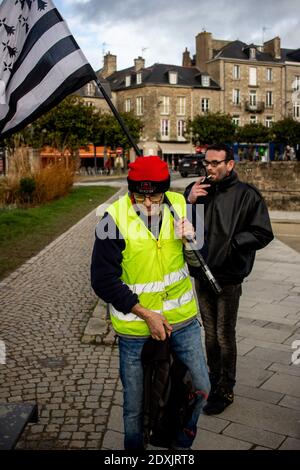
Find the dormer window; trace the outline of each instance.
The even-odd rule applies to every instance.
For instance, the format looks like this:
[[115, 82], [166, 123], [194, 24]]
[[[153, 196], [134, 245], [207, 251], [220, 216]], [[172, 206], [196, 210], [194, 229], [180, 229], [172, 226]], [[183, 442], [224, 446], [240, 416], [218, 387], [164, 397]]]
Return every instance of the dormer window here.
[[137, 84], [141, 84], [142, 82], [142, 73], [137, 73], [136, 78], [136, 82]]
[[169, 71], [169, 84], [174, 84], [174, 85], [178, 83], [178, 76], [177, 72], [171, 71]]
[[125, 86], [128, 87], [131, 85], [131, 76], [129, 75], [125, 77]]
[[254, 47], [250, 47], [249, 54], [249, 58], [252, 59], [256, 59], [256, 49]]
[[210, 77], [207, 75], [202, 75], [201, 78], [201, 83], [203, 87], [208, 87], [210, 84]]

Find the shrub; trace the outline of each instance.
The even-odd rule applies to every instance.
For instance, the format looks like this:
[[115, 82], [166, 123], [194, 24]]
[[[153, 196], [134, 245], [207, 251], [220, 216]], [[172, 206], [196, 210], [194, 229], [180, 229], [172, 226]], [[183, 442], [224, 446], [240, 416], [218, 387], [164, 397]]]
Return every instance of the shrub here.
[[36, 182], [33, 176], [28, 176], [20, 179], [20, 189], [19, 187], [20, 202], [27, 203], [32, 203], [34, 199], [34, 192], [36, 189]]
[[0, 179], [0, 206], [5, 206], [12, 205], [16, 206], [33, 205], [38, 205], [66, 195], [70, 192], [73, 184], [73, 171], [65, 168], [61, 165], [53, 165], [40, 170], [34, 173], [23, 176], [21, 178], [14, 176], [6, 177]]
[[15, 177], [3, 177], [5, 178], [0, 178], [0, 207], [13, 205], [15, 206], [18, 199], [19, 183], [19, 178]]
[[45, 168], [36, 173], [35, 177], [36, 183], [36, 187], [35, 194], [36, 202], [40, 204], [66, 195], [70, 192], [73, 184], [73, 174], [72, 170], [64, 168], [64, 165], [53, 165]]

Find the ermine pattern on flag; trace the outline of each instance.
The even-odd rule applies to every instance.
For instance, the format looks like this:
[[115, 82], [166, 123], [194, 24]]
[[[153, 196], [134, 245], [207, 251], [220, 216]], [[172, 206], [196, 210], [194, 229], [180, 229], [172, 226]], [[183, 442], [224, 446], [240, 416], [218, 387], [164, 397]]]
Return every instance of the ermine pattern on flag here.
[[20, 129], [57, 104], [65, 97], [96, 77], [93, 70], [71, 34], [65, 22], [51, 0], [4, 0], [0, 7], [0, 133], [3, 138]]

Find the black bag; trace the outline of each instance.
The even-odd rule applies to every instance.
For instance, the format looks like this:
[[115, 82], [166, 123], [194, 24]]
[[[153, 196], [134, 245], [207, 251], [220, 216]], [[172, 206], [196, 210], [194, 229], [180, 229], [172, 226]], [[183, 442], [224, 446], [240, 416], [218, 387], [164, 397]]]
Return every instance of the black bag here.
[[165, 341], [157, 341], [149, 338], [145, 344], [142, 351], [142, 361], [144, 369], [144, 440], [146, 445], [149, 441], [152, 445], [163, 447], [170, 447], [176, 436], [179, 431], [184, 430], [187, 423], [192, 415], [196, 401], [197, 396], [194, 388], [190, 371], [176, 356], [171, 350], [168, 337]]

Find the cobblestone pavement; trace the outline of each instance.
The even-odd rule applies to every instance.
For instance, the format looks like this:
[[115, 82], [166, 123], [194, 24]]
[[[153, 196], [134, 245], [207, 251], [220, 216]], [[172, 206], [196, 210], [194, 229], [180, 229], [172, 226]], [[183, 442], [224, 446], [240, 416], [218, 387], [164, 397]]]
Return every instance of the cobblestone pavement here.
[[94, 211], [0, 283], [0, 339], [5, 343], [7, 356], [6, 365], [0, 365], [0, 402], [38, 402], [40, 422], [34, 425], [28, 425], [17, 448], [36, 449], [80, 448], [90, 449], [101, 448], [103, 437], [118, 379], [118, 358], [116, 350], [111, 346], [86, 345], [81, 342], [81, 337], [91, 312], [97, 300], [90, 286], [89, 269], [96, 217]]
[[[82, 337], [97, 301], [90, 287], [89, 268], [96, 218], [95, 213], [91, 213], [41, 252], [0, 283], [0, 340], [5, 341], [7, 352], [7, 365], [0, 365], [0, 402], [37, 402], [39, 407], [39, 424], [28, 425], [18, 445], [22, 449], [123, 449], [122, 396], [118, 376], [118, 349], [111, 345], [83, 344]], [[193, 446], [195, 450], [220, 450], [269, 449], [300, 450], [300, 366], [298, 362], [300, 333], [300, 255], [276, 239], [265, 250], [259, 251], [253, 272], [244, 284], [237, 329], [238, 351], [238, 377], [235, 402], [219, 416], [202, 416], [198, 424], [199, 432]], [[294, 353], [296, 361], [291, 361]]]

